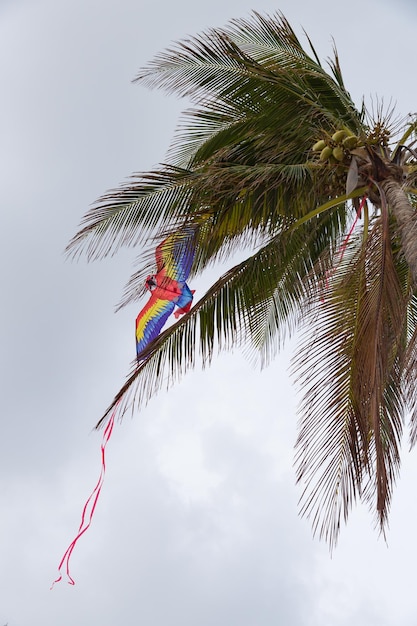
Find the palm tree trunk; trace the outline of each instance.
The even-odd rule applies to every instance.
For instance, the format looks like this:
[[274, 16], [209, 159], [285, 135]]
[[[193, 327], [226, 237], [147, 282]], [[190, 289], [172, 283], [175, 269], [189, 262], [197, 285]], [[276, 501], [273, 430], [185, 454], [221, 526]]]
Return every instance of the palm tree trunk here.
[[417, 213], [410, 203], [406, 195], [399, 182], [392, 179], [387, 179], [380, 184], [386, 196], [387, 202], [396, 219], [404, 257], [409, 267], [414, 286], [417, 287]]

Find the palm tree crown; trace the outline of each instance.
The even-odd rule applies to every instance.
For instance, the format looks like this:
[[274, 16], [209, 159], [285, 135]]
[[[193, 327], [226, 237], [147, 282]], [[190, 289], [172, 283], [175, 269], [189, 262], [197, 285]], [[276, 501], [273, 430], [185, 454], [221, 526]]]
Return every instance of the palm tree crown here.
[[98, 424], [102, 424], [114, 408], [121, 417], [128, 406], [145, 402], [160, 389], [164, 369], [171, 383], [195, 364], [198, 351], [206, 364], [211, 361], [214, 349], [246, 344], [266, 365], [281, 346], [285, 337], [299, 327], [304, 328], [294, 368], [302, 393], [296, 454], [298, 479], [303, 485], [301, 511], [312, 518], [313, 526], [332, 546], [353, 502], [360, 497], [371, 503], [383, 530], [400, 461], [399, 447], [405, 413], [410, 416], [412, 444], [417, 436], [416, 405], [414, 395], [417, 349], [417, 317], [416, 174], [417, 156], [413, 149], [417, 124], [414, 119], [397, 120], [379, 105], [374, 113], [356, 107], [345, 87], [336, 50], [328, 71], [322, 66], [308, 37], [308, 54], [283, 15], [264, 16], [254, 13], [249, 20], [234, 20], [227, 26], [181, 42], [157, 57], [137, 75], [136, 81], [187, 97], [192, 105], [184, 114], [165, 163], [101, 197], [88, 213], [67, 249], [72, 256], [84, 251], [89, 259], [103, 258], [126, 245], [141, 249], [139, 268], [128, 282], [120, 307], [143, 295], [143, 282], [153, 265], [154, 244], [170, 233], [196, 231], [195, 252], [192, 274], [196, 275], [214, 261], [229, 259], [237, 249], [250, 249], [249, 256], [222, 275], [184, 317], [159, 335], [146, 350]]

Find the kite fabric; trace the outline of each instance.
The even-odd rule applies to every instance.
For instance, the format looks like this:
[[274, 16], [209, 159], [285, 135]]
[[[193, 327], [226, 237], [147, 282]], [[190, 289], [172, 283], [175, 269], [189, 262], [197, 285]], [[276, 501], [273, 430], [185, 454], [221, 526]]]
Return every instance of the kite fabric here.
[[145, 287], [151, 292], [151, 296], [145, 307], [141, 310], [136, 319], [136, 352], [138, 361], [140, 361], [140, 355], [153, 339], [157, 337], [169, 317], [174, 312], [175, 318], [190, 311], [193, 298], [194, 291], [189, 288], [186, 282], [190, 272], [194, 256], [194, 249], [192, 238], [190, 234], [171, 234], [156, 249], [156, 257], [157, 273], [146, 278]]

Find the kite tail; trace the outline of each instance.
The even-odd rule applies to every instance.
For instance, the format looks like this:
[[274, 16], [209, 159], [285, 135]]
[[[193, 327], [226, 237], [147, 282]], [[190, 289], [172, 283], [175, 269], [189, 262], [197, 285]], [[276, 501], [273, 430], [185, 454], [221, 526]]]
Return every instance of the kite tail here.
[[101, 490], [104, 480], [106, 467], [105, 458], [105, 449], [113, 431], [115, 415], [118, 402], [114, 407], [113, 411], [104, 431], [101, 446], [101, 470], [99, 478], [95, 487], [85, 504], [82, 512], [81, 521], [77, 534], [66, 550], [58, 566], [59, 577], [53, 582], [50, 588], [52, 590], [55, 584], [61, 581], [63, 577], [62, 570], [64, 566], [68, 584], [75, 585], [75, 582], [70, 573], [70, 559], [76, 544], [82, 535], [87, 531], [91, 524], [94, 513]]

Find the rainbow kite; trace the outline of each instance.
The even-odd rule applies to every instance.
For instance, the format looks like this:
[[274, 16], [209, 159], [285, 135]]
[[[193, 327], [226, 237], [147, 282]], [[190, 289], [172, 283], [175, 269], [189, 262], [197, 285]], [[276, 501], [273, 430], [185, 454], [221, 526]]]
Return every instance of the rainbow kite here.
[[192, 303], [194, 291], [190, 290], [186, 282], [190, 272], [194, 256], [194, 248], [190, 244], [190, 238], [174, 234], [167, 237], [156, 249], [156, 255], [157, 273], [147, 277], [145, 286], [152, 293], [148, 302], [138, 315], [136, 321], [136, 349], [138, 361], [142, 352], [155, 337], [157, 336], [173, 311], [176, 318], [189, 311]]

